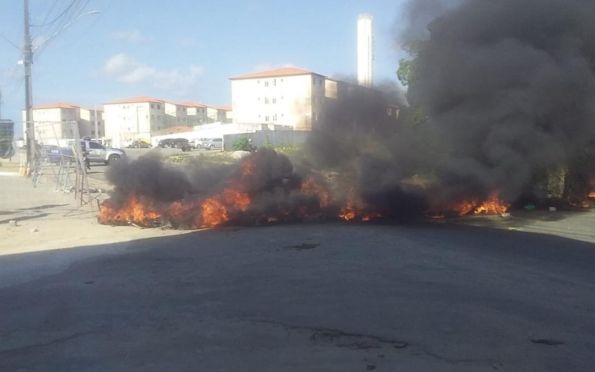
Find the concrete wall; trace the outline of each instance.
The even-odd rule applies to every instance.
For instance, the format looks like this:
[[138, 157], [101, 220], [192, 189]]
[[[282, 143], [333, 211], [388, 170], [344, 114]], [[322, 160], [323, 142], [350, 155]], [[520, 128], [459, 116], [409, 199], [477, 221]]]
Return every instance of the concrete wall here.
[[251, 144], [257, 147], [268, 146], [295, 146], [304, 144], [311, 132], [309, 131], [278, 130], [278, 131], [265, 130], [251, 133], [228, 134], [223, 136], [224, 148], [227, 151], [233, 151], [233, 145], [238, 141], [243, 138], [251, 139]]

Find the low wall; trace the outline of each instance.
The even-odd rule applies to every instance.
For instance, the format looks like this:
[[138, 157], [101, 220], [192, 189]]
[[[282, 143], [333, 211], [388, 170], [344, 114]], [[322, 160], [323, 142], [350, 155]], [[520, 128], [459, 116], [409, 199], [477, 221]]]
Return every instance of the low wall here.
[[263, 131], [259, 131], [252, 133], [247, 133], [227, 134], [223, 136], [224, 150], [229, 151], [233, 151], [233, 145], [242, 138], [247, 138], [251, 140], [252, 145], [257, 147], [268, 146], [295, 146], [304, 144], [306, 140], [311, 132], [307, 131], [279, 130], [271, 131], [265, 130]]

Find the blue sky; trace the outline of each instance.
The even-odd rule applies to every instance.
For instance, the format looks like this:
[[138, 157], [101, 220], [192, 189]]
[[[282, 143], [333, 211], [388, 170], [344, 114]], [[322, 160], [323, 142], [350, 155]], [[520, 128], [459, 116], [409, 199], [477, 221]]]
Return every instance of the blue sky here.
[[[99, 14], [89, 14], [50, 23], [60, 12], [71, 4], [73, 0], [31, 0], [32, 33], [38, 44], [53, 34], [57, 36], [37, 52], [33, 67], [34, 103], [65, 101], [86, 106], [100, 105], [109, 100], [138, 95], [148, 95], [171, 100], [195, 100], [213, 104], [230, 104], [230, 84], [228, 78], [237, 74], [286, 65], [303, 67], [328, 76], [347, 76], [356, 74], [356, 20], [359, 13], [365, 12], [374, 15], [376, 80], [396, 80], [395, 70], [401, 55], [394, 36], [401, 23], [400, 14], [405, 0], [341, 0], [305, 1], [266, 0], [252, 1], [230, 0], [208, 1], [174, 0], [170, 1], [92, 0], [75, 1], [76, 6], [88, 3], [78, 14], [99, 10]], [[23, 14], [22, 1], [13, 0], [0, 2], [0, 88], [3, 94], [2, 116], [18, 122], [24, 103], [23, 70], [17, 63], [22, 53], [12, 44], [22, 45]]]

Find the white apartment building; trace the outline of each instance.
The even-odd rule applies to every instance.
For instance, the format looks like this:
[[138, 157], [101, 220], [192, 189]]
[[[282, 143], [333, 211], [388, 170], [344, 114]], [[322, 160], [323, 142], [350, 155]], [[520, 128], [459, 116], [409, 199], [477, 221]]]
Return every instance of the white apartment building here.
[[112, 101], [104, 104], [105, 137], [111, 140], [111, 145], [117, 147], [126, 146], [135, 140], [143, 140], [150, 143], [153, 136], [179, 132], [185, 130], [192, 130], [193, 126], [214, 122], [227, 122], [228, 108], [216, 108], [197, 102], [190, 101], [177, 103], [151, 97], [141, 96]]
[[149, 142], [151, 137], [151, 132], [158, 131], [164, 129], [178, 121], [178, 111], [176, 106], [168, 103], [166, 109], [166, 102], [160, 99], [142, 96], [111, 101], [104, 104], [105, 137], [111, 140], [111, 145], [115, 147], [120, 147], [125, 146], [137, 139]]
[[190, 101], [186, 101], [179, 104], [184, 107], [188, 126], [194, 126], [203, 124], [208, 123], [208, 119], [207, 110], [208, 106], [199, 102]]
[[90, 132], [90, 137], [94, 139], [101, 139], [105, 137], [105, 124], [103, 118], [103, 109], [89, 108], [80, 108], [80, 118], [81, 122], [83, 122], [85, 127], [89, 126]]
[[258, 123], [288, 126], [296, 130], [312, 130], [320, 119], [320, 114], [326, 98], [336, 98], [337, 92], [337, 82], [329, 79], [324, 76], [305, 69], [293, 67], [288, 67], [240, 75], [230, 78], [231, 82], [233, 115], [234, 122], [250, 124]]
[[[94, 120], [94, 115], [90, 115], [86, 109], [81, 109], [81, 107], [67, 102], [60, 102], [33, 106], [32, 116], [35, 133], [35, 137], [38, 142], [45, 144], [58, 144], [62, 145], [75, 138], [75, 128], [78, 127], [80, 137], [93, 136], [94, 131], [90, 125]], [[23, 136], [26, 140], [27, 135], [26, 130], [26, 125], [24, 123], [23, 127]], [[22, 116], [23, 124], [26, 120], [26, 113], [23, 109]]]

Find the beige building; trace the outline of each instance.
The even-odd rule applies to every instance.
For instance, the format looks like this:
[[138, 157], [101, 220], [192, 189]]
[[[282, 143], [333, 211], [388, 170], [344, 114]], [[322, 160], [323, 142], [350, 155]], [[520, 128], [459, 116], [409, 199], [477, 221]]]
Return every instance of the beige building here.
[[[288, 126], [296, 130], [311, 130], [320, 119], [321, 110], [326, 98], [336, 98], [337, 88], [336, 83], [322, 75], [301, 68], [289, 67], [239, 75], [231, 78], [233, 117], [235, 123], [258, 123]], [[334, 93], [330, 91], [334, 88]]]
[[199, 102], [190, 101], [186, 101], [179, 104], [185, 108], [185, 113], [187, 121], [187, 125], [192, 126], [200, 125], [208, 123], [208, 118], [207, 111], [208, 107], [204, 104]]
[[[83, 109], [79, 106], [65, 102], [59, 102], [34, 106], [32, 112], [36, 140], [41, 143], [46, 144], [58, 144], [62, 145], [68, 141], [74, 139], [76, 135], [76, 128], [78, 127], [80, 137], [93, 136], [94, 130], [91, 125], [94, 120], [94, 114], [89, 114], [89, 110]], [[22, 110], [22, 116], [23, 124], [26, 120], [25, 110]], [[22, 137], [26, 138], [26, 132], [24, 129]], [[22, 128], [26, 128], [25, 124]]]
[[198, 102], [190, 101], [176, 103], [151, 97], [142, 96], [112, 101], [104, 104], [105, 136], [110, 139], [113, 146], [126, 146], [137, 139], [151, 142], [151, 138], [156, 135], [168, 134], [180, 128], [188, 129], [198, 125], [219, 121], [228, 123], [229, 108], [222, 107], [218, 108], [209, 106]]
[[80, 108], [80, 119], [84, 126], [89, 128], [90, 133], [89, 136], [94, 139], [101, 139], [105, 137], [105, 124], [103, 118], [103, 109], [87, 108]]
[[165, 129], [173, 123], [178, 121], [178, 111], [176, 106], [168, 103], [166, 109], [166, 102], [160, 99], [142, 96], [111, 101], [104, 104], [105, 137], [111, 140], [111, 145], [117, 147], [126, 146], [135, 140], [143, 140], [149, 142], [151, 137], [151, 132], [159, 131]]

